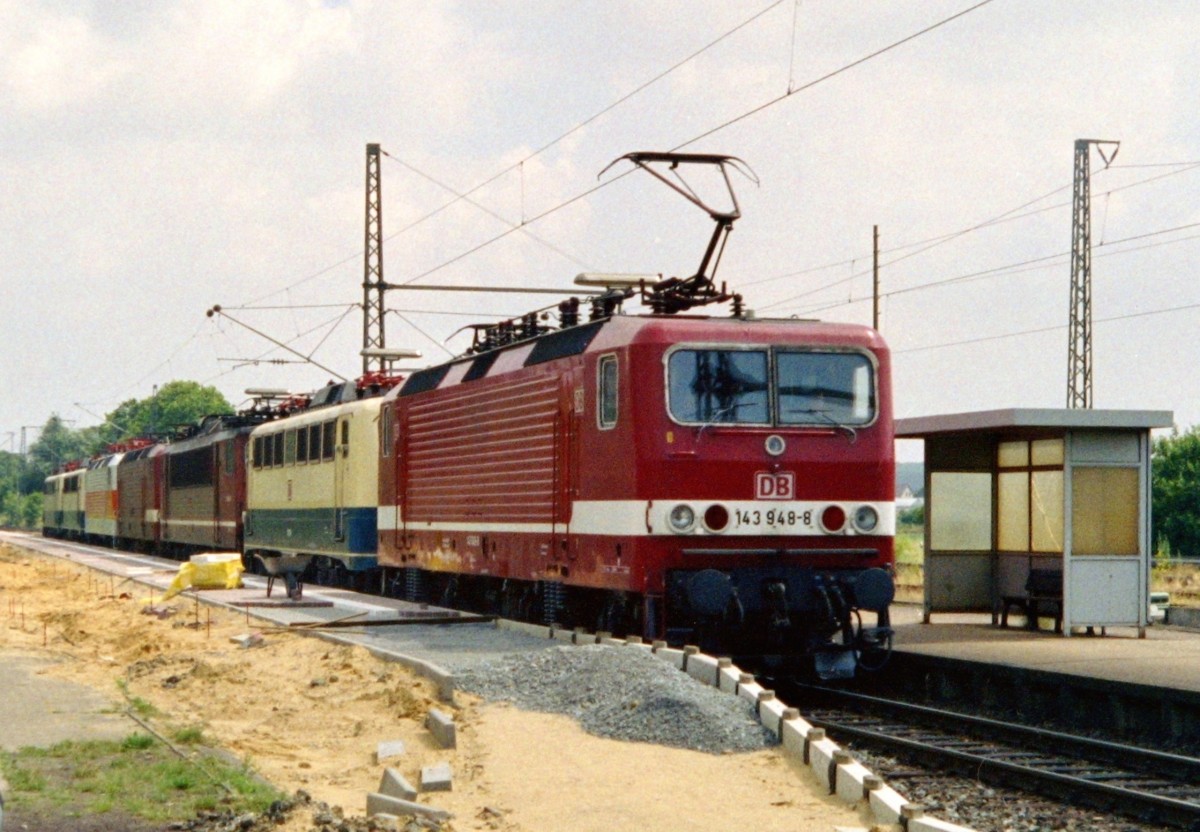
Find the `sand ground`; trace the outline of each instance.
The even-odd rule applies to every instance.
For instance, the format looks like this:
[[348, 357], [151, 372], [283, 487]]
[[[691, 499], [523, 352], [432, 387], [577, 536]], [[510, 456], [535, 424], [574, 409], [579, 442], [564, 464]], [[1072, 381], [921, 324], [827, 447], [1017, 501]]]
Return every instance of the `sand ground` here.
[[[25, 711], [0, 711], [0, 746], [19, 745], [39, 740], [136, 730], [133, 720], [112, 713], [146, 702], [154, 708], [150, 723], [163, 731], [197, 725], [218, 746], [245, 760], [286, 793], [301, 789], [352, 814], [361, 814], [385, 767], [374, 758], [379, 741], [403, 739], [406, 753], [388, 762], [416, 784], [423, 766], [446, 760], [454, 767], [454, 791], [421, 796], [421, 800], [454, 812], [453, 830], [583, 832], [634, 829], [656, 832], [702, 828], [773, 830], [833, 830], [835, 826], [871, 827], [870, 817], [824, 794], [809, 771], [788, 761], [776, 748], [741, 754], [714, 755], [588, 736], [571, 718], [522, 711], [459, 694], [453, 706], [437, 702], [434, 687], [400, 667], [375, 658], [364, 650], [262, 625], [241, 615], [177, 597], [158, 615], [145, 613], [147, 590], [71, 564], [6, 546], [0, 549], [0, 666], [18, 669], [3, 676], [5, 706]], [[458, 749], [439, 750], [422, 726], [429, 707], [452, 710], [458, 726]], [[263, 645], [245, 650], [231, 642], [232, 635], [261, 631]]]

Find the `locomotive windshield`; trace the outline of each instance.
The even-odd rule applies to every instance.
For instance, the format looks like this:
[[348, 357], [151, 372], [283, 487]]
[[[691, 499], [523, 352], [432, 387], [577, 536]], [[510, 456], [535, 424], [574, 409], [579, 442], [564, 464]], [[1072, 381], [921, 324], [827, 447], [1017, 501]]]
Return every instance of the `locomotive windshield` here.
[[754, 350], [750, 349], [688, 348], [672, 351], [668, 360], [668, 402], [671, 415], [679, 422], [693, 424], [731, 424], [792, 426], [823, 425], [853, 426], [868, 424], [874, 419], [876, 406], [873, 367], [869, 357], [861, 353], [809, 351], [784, 348]]

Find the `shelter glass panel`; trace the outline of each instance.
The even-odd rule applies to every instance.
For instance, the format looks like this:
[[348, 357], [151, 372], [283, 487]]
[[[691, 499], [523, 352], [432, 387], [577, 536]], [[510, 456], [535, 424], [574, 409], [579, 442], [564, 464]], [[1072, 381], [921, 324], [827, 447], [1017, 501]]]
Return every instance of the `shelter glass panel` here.
[[997, 455], [998, 461], [998, 466], [1002, 468], [1027, 467], [1029, 463], [1029, 454], [1028, 443], [1024, 441], [999, 442]]
[[1025, 471], [1001, 472], [998, 476], [998, 548], [1002, 551], [1028, 551], [1030, 546], [1029, 483], [1029, 473]]
[[1048, 470], [1044, 471], [1033, 471], [1031, 477], [1031, 551], [1040, 552], [1062, 553], [1063, 549], [1064, 515], [1064, 474], [1062, 470]]
[[966, 472], [932, 472], [930, 476], [929, 517], [931, 549], [943, 551], [990, 551], [992, 539], [992, 478], [990, 473]]
[[1053, 439], [1034, 440], [1031, 444], [1031, 463], [1033, 467], [1044, 466], [1063, 466], [1065, 459], [1065, 444], [1063, 438]]
[[1072, 472], [1072, 555], [1140, 555], [1139, 539], [1140, 511], [1139, 468], [1101, 468], [1075, 467]]

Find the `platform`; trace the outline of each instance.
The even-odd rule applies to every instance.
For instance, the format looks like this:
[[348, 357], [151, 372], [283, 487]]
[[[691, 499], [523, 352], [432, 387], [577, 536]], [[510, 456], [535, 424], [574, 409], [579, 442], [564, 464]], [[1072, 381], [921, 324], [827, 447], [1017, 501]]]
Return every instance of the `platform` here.
[[1098, 721], [1140, 740], [1148, 736], [1200, 743], [1200, 631], [1162, 625], [1149, 627], [1145, 638], [1138, 638], [1137, 628], [1108, 628], [1106, 635], [1061, 637], [1048, 628], [1034, 632], [1023, 627], [1024, 617], [1015, 616], [1016, 627], [993, 627], [990, 614], [934, 614], [932, 623], [922, 624], [919, 605], [894, 605], [892, 616], [896, 632], [894, 657], [874, 687], [901, 686], [919, 698], [949, 703], [958, 702], [1021, 712], [1022, 717], [1050, 719], [1083, 728]]

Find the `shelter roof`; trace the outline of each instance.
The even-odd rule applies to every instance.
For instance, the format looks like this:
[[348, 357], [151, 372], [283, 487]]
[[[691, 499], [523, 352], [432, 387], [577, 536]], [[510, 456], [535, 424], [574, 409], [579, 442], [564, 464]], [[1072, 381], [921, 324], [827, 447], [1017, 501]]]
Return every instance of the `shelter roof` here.
[[1144, 430], [1172, 427], [1174, 411], [1128, 410], [1009, 408], [1004, 409], [915, 417], [896, 420], [895, 431], [896, 438], [915, 439], [947, 434], [985, 434], [1077, 430]]

